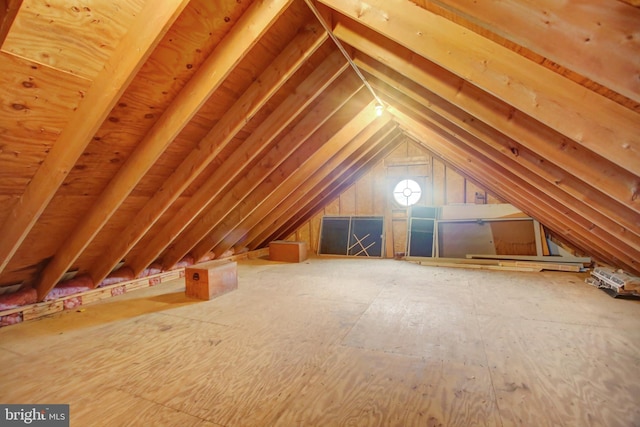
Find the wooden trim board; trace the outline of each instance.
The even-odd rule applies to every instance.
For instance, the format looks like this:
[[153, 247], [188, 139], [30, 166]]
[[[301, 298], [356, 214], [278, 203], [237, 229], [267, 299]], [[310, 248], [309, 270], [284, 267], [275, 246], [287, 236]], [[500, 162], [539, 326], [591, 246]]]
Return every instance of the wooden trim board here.
[[[6, 316], [20, 314], [22, 319], [19, 323], [44, 317], [48, 315], [64, 311], [66, 309], [74, 309], [100, 300], [109, 298], [139, 289], [145, 288], [181, 278], [184, 277], [184, 268], [180, 268], [157, 274], [118, 283], [69, 295], [53, 300], [25, 305], [2, 311], [0, 311], [0, 320]], [[268, 247], [220, 259], [213, 261], [229, 262], [247, 259], [254, 259], [269, 255], [269, 249]], [[75, 300], [79, 303], [65, 305], [65, 301]]]

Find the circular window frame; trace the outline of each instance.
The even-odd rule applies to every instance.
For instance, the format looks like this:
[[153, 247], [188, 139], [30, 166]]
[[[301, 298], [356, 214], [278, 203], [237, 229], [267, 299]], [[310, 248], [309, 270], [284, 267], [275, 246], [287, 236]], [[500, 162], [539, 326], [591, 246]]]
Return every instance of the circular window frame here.
[[400, 181], [394, 186], [392, 194], [395, 203], [400, 206], [407, 208], [415, 205], [422, 199], [423, 191], [419, 183], [413, 179], [407, 178]]

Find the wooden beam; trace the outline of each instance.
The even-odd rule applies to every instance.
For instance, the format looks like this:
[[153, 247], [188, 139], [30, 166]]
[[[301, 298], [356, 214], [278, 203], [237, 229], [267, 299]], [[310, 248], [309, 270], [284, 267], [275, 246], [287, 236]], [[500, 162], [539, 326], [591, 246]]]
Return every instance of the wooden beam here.
[[429, 165], [429, 158], [426, 156], [409, 156], [411, 157], [406, 157], [385, 159], [384, 163], [385, 167], [411, 166], [424, 165]]
[[[188, 0], [158, 3], [148, 2], [118, 45], [80, 104], [19, 200], [13, 207], [5, 222], [0, 227], [0, 233], [3, 237], [0, 243], [0, 273], [2, 272], [48, 204], [95, 133], [146, 59], [183, 9], [188, 4]], [[45, 296], [39, 293], [40, 300]]]
[[[249, 163], [302, 111], [347, 68], [347, 62], [337, 52], [332, 54], [308, 77], [304, 81], [293, 94], [286, 98], [266, 120], [262, 122], [242, 144], [238, 153], [223, 163], [221, 168], [215, 172], [215, 176], [208, 179], [210, 183], [197, 197], [202, 203], [199, 207], [199, 212], [203, 209], [208, 201], [208, 196], [217, 191], [222, 191], [226, 183], [242, 169], [242, 165]], [[171, 234], [158, 233], [154, 239], [152, 244], [147, 246], [130, 264], [135, 273], [147, 267], [176, 237], [194, 217], [193, 212], [183, 211], [184, 215], [172, 222]], [[182, 238], [171, 249], [171, 254], [176, 254], [184, 249], [183, 253], [179, 255], [174, 263], [187, 253], [197, 241]], [[207, 156], [210, 162], [219, 152], [217, 148], [217, 133], [209, 133], [211, 157]], [[193, 152], [193, 163], [202, 157], [202, 153]]]
[[640, 0], [619, 0], [622, 2], [631, 5], [635, 7], [640, 7]]
[[[198, 148], [190, 154], [118, 237], [114, 239], [107, 253], [101, 259], [99, 264], [89, 269], [95, 284], [100, 282], [144, 235], [217, 154], [226, 146], [246, 123], [299, 68], [306, 58], [311, 55], [327, 38], [310, 27], [291, 42], [273, 63], [244, 93], [229, 111], [225, 114], [199, 143]], [[193, 86], [188, 86], [180, 93], [185, 95], [170, 106], [171, 114], [166, 121], [174, 127], [166, 144], [170, 143], [212, 93], [224, 80], [237, 64], [250, 50], [261, 36], [284, 10], [264, 6], [261, 2], [257, 3], [244, 13], [232, 32], [221, 43], [203, 65], [203, 69], [191, 81], [202, 75]], [[154, 132], [149, 134], [161, 144], [163, 136], [168, 137], [167, 132]], [[152, 246], [146, 250], [152, 252], [157, 248]], [[151, 260], [165, 247], [160, 247]], [[148, 266], [144, 265], [136, 274]], [[131, 163], [134, 171], [136, 162]]]
[[[107, 186], [98, 199], [76, 227], [72, 235], [68, 238], [45, 268], [38, 281], [37, 289], [42, 298], [52, 289], [72, 264], [98, 233], [168, 146], [211, 95], [231, 72], [235, 66], [252, 48], [260, 37], [283, 12], [289, 2], [281, 1], [278, 7], [253, 7], [246, 11], [233, 29], [207, 59], [143, 139]], [[94, 285], [104, 278], [94, 277]], [[105, 278], [113, 266], [103, 274]]]
[[[276, 188], [262, 192], [258, 190], [245, 201], [246, 211], [233, 213], [215, 230], [211, 233], [208, 239], [203, 239], [196, 251], [208, 250], [207, 247], [214, 247], [216, 256], [237, 244], [249, 242], [266, 229], [273, 230], [275, 221], [285, 215], [292, 205], [302, 204], [302, 200], [313, 196], [308, 192], [328, 176], [335, 177], [339, 171], [349, 167], [372, 149], [380, 140], [395, 131], [396, 127], [388, 114], [375, 118], [375, 104], [371, 103], [343, 128], [329, 139], [311, 158], [293, 173]], [[237, 218], [244, 219], [238, 224]]]
[[[636, 174], [628, 171], [594, 153], [528, 116], [523, 114], [507, 104], [424, 59], [417, 57], [407, 50], [396, 44], [382, 39], [370, 30], [361, 28], [364, 38], [345, 27], [340, 33], [343, 40], [365, 54], [356, 53], [355, 61], [358, 66], [365, 69], [379, 69], [385, 74], [391, 68], [436, 95], [427, 99], [437, 107], [441, 104], [440, 98], [457, 107], [468, 114], [466, 119], [471, 123], [478, 120], [523, 145], [538, 153], [546, 159], [551, 159], [568, 172], [640, 213], [640, 182]], [[379, 66], [384, 63], [387, 67]]]
[[266, 232], [249, 242], [248, 247], [260, 247], [267, 244], [273, 240], [282, 239], [287, 237], [315, 215], [329, 202], [334, 199], [356, 182], [373, 167], [388, 156], [402, 141], [401, 133], [394, 133], [389, 135], [372, 150], [354, 167], [346, 169], [340, 176], [335, 178], [331, 176], [324, 179], [329, 180], [328, 185], [324, 181], [308, 193], [316, 196], [308, 198], [306, 202], [293, 204], [287, 211], [285, 215], [279, 217], [278, 221], [267, 231], [271, 233], [265, 238]]
[[[242, 202], [242, 197], [255, 189], [289, 157], [301, 147], [315, 131], [319, 128], [338, 110], [353, 98], [364, 84], [352, 73], [343, 73], [339, 83], [326, 94], [321, 87], [311, 88], [303, 83], [297, 92], [304, 93], [314, 92], [316, 97], [322, 94], [327, 95], [308, 113], [276, 144], [265, 152], [272, 140], [266, 139], [257, 147], [252, 139], [247, 139], [221, 166], [207, 182], [218, 182], [217, 188], [204, 189], [206, 203], [198, 212], [206, 210], [193, 224], [163, 257], [164, 267], [171, 267], [221, 221], [227, 213], [237, 207]], [[321, 66], [317, 69], [318, 76], [331, 77], [331, 73]], [[341, 72], [347, 69], [346, 61], [339, 60]], [[250, 161], [259, 154], [261, 159], [254, 166]], [[238, 167], [244, 161], [244, 166]], [[341, 57], [335, 56], [336, 61]], [[316, 79], [310, 78], [308, 82]]]
[[213, 247], [217, 256], [232, 247], [242, 242], [248, 230], [252, 233], [261, 227], [266, 216], [288, 196], [295, 193], [299, 197], [305, 197], [305, 193], [299, 189], [318, 179], [318, 175], [326, 176], [321, 170], [337, 170], [343, 158], [363, 146], [379, 131], [391, 132], [396, 126], [386, 126], [391, 123], [389, 116], [376, 119], [373, 103], [370, 103], [329, 139], [323, 141], [319, 144], [315, 141], [310, 141], [302, 146], [295, 154], [285, 161], [273, 175], [282, 177], [274, 183], [267, 180], [243, 200], [242, 205], [227, 214], [224, 221], [210, 233], [208, 238], [201, 240], [194, 250], [194, 255], [203, 254]]
[[16, 17], [23, 2], [23, 0], [0, 0], [0, 49], [3, 45], [5, 40]]
[[634, 38], [640, 19], [640, 10], [597, 0], [584, 0], [577, 2], [542, 1], [538, 2], [490, 2], [478, 8], [466, 0], [434, 0], [436, 4], [488, 31], [526, 48], [562, 66], [635, 101], [640, 102], [640, 46]]
[[462, 144], [452, 144], [449, 138], [431, 129], [407, 113], [390, 106], [389, 111], [395, 116], [397, 121], [410, 129], [427, 148], [462, 170], [484, 186], [540, 221], [553, 230], [558, 232], [578, 247], [603, 260], [618, 262], [635, 271], [639, 269], [640, 265], [636, 258], [622, 252], [615, 243], [602, 238], [598, 233], [594, 233], [594, 225], [580, 217], [575, 216], [551, 197], [539, 191], [537, 187], [509, 172], [479, 152]]
[[[608, 239], [617, 239], [640, 253], [640, 218], [625, 206], [618, 204], [603, 194], [598, 194], [583, 183], [568, 177], [563, 177], [563, 186], [558, 185], [559, 176], [563, 175], [553, 163], [540, 160], [538, 156], [523, 149], [516, 157], [508, 147], [508, 142], [500, 142], [505, 140], [497, 134], [476, 136], [473, 131], [477, 121], [473, 121], [469, 124], [453, 115], [441, 116], [422, 104], [386, 86], [381, 87], [377, 80], [370, 77], [372, 84], [376, 85], [376, 90], [392, 98], [391, 104], [410, 109], [427, 121], [451, 136], [481, 152], [486, 156], [521, 178], [535, 185], [539, 190], [552, 197], [578, 215], [590, 221], [608, 235]], [[577, 185], [577, 189], [568, 188], [568, 185]], [[599, 208], [606, 211], [607, 215], [600, 212]], [[619, 220], [615, 223], [609, 215]], [[628, 218], [621, 216], [620, 213], [626, 213]]]
[[[469, 82], [504, 101], [526, 114], [633, 173], [640, 162], [640, 122], [638, 114], [538, 64], [534, 63], [512, 51], [461, 26], [405, 0], [370, 0], [364, 10], [359, 0], [319, 0], [329, 7], [395, 41], [419, 55], [439, 65]], [[341, 27], [340, 22], [334, 31], [340, 38]]]
[[475, 118], [459, 108], [415, 83], [401, 76], [384, 66], [366, 61], [355, 61], [365, 73], [372, 84], [394, 98], [396, 93], [401, 93], [424, 106], [425, 114], [429, 110], [461, 129], [469, 133], [515, 161], [521, 164], [553, 185], [597, 210], [620, 225], [622, 232], [640, 233], [639, 206], [624, 203], [619, 186], [620, 182], [602, 173], [605, 170], [617, 169], [630, 183], [635, 178], [614, 165], [606, 165], [604, 159], [586, 155], [577, 150], [565, 154], [565, 150], [551, 150], [548, 144], [538, 144], [538, 141], [525, 141], [525, 146]]
[[[546, 183], [538, 176], [528, 173], [527, 169], [484, 143], [463, 131], [453, 129], [440, 121], [419, 113], [415, 114], [414, 109], [414, 115], [419, 116], [437, 127], [443, 134], [455, 139], [459, 143], [464, 144], [472, 150], [499, 167], [505, 172], [527, 183], [529, 187], [551, 199], [556, 207], [563, 212], [564, 218], [570, 218], [582, 226], [573, 233], [580, 235], [586, 243], [581, 248], [591, 250], [596, 244], [599, 249], [604, 247], [596, 242], [596, 238], [608, 243], [616, 242], [615, 250], [611, 254], [618, 257], [633, 257], [640, 258], [640, 238], [631, 232], [622, 234], [620, 227], [612, 223], [610, 219], [596, 211], [592, 207], [564, 194], [550, 183]], [[532, 215], [537, 215], [538, 211], [532, 210]], [[521, 187], [521, 191], [525, 193], [526, 189]]]
[[[489, 162], [480, 155], [458, 147], [448, 142], [436, 141], [435, 147], [431, 138], [428, 143], [421, 142], [426, 148], [430, 150], [448, 166], [468, 178], [480, 183], [502, 200], [507, 200], [526, 212], [536, 212], [537, 216], [544, 220], [549, 229], [562, 236], [565, 241], [577, 248], [585, 248], [594, 244], [594, 240], [585, 240], [583, 235], [574, 233], [576, 229], [580, 227], [570, 218], [565, 219], [566, 210], [558, 209], [552, 200], [530, 188], [526, 182], [512, 176], [493, 163]], [[596, 259], [610, 263], [616, 258], [606, 251], [611, 248], [611, 244], [607, 242], [607, 249], [596, 248], [588, 253]], [[404, 130], [417, 141], [424, 141], [423, 130]], [[583, 227], [588, 228], [588, 224], [582, 224]], [[492, 174], [487, 174], [487, 170], [491, 170]]]
[[557, 234], [562, 236], [572, 245], [583, 250], [591, 245], [598, 247], [589, 253], [600, 260], [610, 260], [614, 258], [611, 254], [601, 249], [598, 243], [602, 242], [608, 250], [613, 247], [611, 243], [602, 241], [598, 238], [594, 239], [586, 239], [583, 234], [575, 232], [582, 229], [589, 230], [591, 226], [587, 221], [577, 217], [577, 223], [571, 216], [571, 211], [563, 207], [553, 199], [540, 192], [526, 181], [506, 171], [499, 165], [484, 157], [479, 153], [463, 144], [457, 145], [451, 142], [449, 136], [442, 135], [440, 131], [427, 128], [419, 129], [415, 126], [407, 126], [403, 119], [397, 118], [405, 132], [426, 148], [433, 152], [448, 167], [469, 179], [488, 189], [500, 199], [511, 203], [532, 217], [542, 221]]

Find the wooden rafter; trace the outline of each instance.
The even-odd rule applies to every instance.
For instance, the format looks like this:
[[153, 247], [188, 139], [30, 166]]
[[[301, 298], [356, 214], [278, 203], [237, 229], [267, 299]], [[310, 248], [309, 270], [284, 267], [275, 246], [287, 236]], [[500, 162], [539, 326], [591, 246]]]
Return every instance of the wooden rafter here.
[[285, 238], [295, 231], [303, 224], [315, 215], [329, 203], [356, 182], [373, 167], [393, 151], [403, 140], [401, 132], [394, 132], [386, 137], [357, 164], [352, 168], [346, 168], [338, 177], [330, 176], [309, 192], [314, 197], [309, 197], [305, 203], [292, 205], [273, 227], [280, 227], [269, 230], [269, 235], [265, 238], [266, 232], [259, 236], [248, 244], [249, 248], [258, 248], [266, 245], [273, 240]]
[[[270, 115], [266, 120], [262, 122], [234, 153], [232, 159], [225, 162], [235, 167], [234, 171], [223, 169], [220, 173], [232, 174], [229, 176], [217, 176], [223, 183], [230, 184], [235, 177], [257, 156], [303, 111], [342, 73], [347, 69], [347, 63], [338, 52], [334, 52], [310, 75], [299, 85], [298, 89], [283, 101]], [[199, 218], [169, 251], [163, 255], [163, 265], [168, 269], [190, 250], [202, 237], [211, 223], [216, 220], [205, 214], [203, 217]], [[240, 163], [234, 165], [234, 160]], [[202, 229], [202, 231], [193, 231]]]
[[410, 109], [415, 115], [436, 128], [443, 134], [455, 140], [457, 144], [463, 144], [501, 168], [506, 172], [530, 184], [531, 188], [535, 188], [556, 202], [557, 206], [561, 209], [570, 211], [564, 216], [590, 224], [589, 229], [582, 232], [590, 242], [596, 237], [607, 243], [618, 239], [617, 252], [618, 256], [640, 257], [640, 238], [630, 230], [626, 233], [608, 217], [602, 214], [588, 204], [566, 193], [552, 183], [533, 173], [510, 156], [494, 148], [490, 142], [485, 142], [439, 116], [408, 100], [404, 100], [398, 95], [395, 105], [401, 104], [404, 109]]
[[[245, 92], [234, 105], [208, 133], [198, 146], [209, 155], [199, 157], [197, 152], [187, 158], [123, 232], [122, 237], [115, 239], [108, 252], [90, 271], [95, 283], [101, 281], [112, 269], [146, 233], [167, 209], [246, 123], [247, 118], [252, 117], [300, 66], [305, 59], [314, 52], [326, 39], [321, 33], [317, 34], [312, 28], [298, 36], [260, 77]], [[204, 86], [202, 90], [208, 90], [207, 97], [226, 77], [241, 58], [248, 53], [255, 42], [255, 38], [245, 38], [248, 32], [241, 30], [245, 25], [263, 33], [279, 15], [275, 9], [254, 7], [248, 10], [242, 18], [243, 24], [236, 28], [212, 55], [218, 60], [207, 61], [205, 72], [219, 77], [213, 85]], [[158, 242], [148, 248], [147, 252], [156, 252], [149, 256], [151, 262], [165, 247]], [[188, 205], [190, 209], [199, 208], [197, 198]], [[188, 99], [191, 92], [182, 90]], [[174, 103], [179, 112], [181, 104]], [[195, 108], [201, 106], [204, 100], [200, 101]], [[162, 235], [175, 235], [175, 233], [166, 234], [164, 229]], [[142, 265], [137, 273], [148, 265]], [[184, 214], [179, 220], [185, 220]], [[217, 67], [221, 71], [214, 72]]]
[[203, 245], [195, 250], [204, 250], [213, 242], [216, 256], [240, 242], [251, 242], [256, 236], [267, 228], [272, 230], [275, 221], [285, 215], [293, 204], [300, 203], [304, 198], [312, 196], [307, 192], [328, 175], [348, 166], [343, 163], [356, 153], [356, 161], [372, 149], [378, 141], [395, 130], [395, 124], [391, 122], [391, 116], [385, 115], [376, 118], [372, 102], [323, 145], [306, 163], [287, 178], [280, 186], [266, 194], [258, 192], [254, 200], [258, 200], [260, 196], [264, 197], [259, 208], [252, 210], [242, 217], [247, 218], [239, 224], [232, 225], [232, 219], [228, 218], [224, 225], [213, 231], [209, 240], [203, 240]]
[[554, 159], [568, 172], [640, 213], [640, 197], [635, 196], [639, 191], [637, 178], [634, 174], [604, 159], [600, 156], [574, 142], [515, 109], [511, 106], [435, 65], [404, 50], [396, 44], [386, 42], [363, 29], [357, 34], [352, 28], [342, 27], [338, 31], [338, 35], [351, 45], [359, 49], [354, 60], [358, 66], [369, 70], [379, 69], [386, 74], [388, 70], [383, 64], [402, 73], [403, 77], [437, 95], [431, 102], [437, 103], [440, 98], [466, 112], [473, 121], [480, 121], [548, 159]]
[[618, 0], [620, 1], [627, 4], [637, 7], [640, 7], [640, 0]]
[[[204, 214], [197, 219], [192, 226], [163, 258], [163, 262], [171, 266], [190, 249], [189, 243], [194, 244], [203, 236], [207, 234], [224, 218], [225, 214], [234, 209], [243, 201], [242, 196], [250, 193], [281, 165], [288, 157], [298, 152], [307, 139], [359, 91], [363, 83], [351, 73], [344, 74], [334, 89], [324, 93], [325, 97], [299, 122], [271, 148], [261, 153], [259, 162], [249, 167], [251, 154], [257, 157], [257, 152], [268, 147], [256, 147], [251, 140], [245, 141], [213, 175], [221, 175], [219, 188], [208, 191], [208, 205]], [[236, 156], [238, 161], [246, 159], [244, 167], [235, 166], [235, 171], [226, 171], [225, 164], [237, 165]], [[329, 76], [325, 70], [319, 70], [319, 75]], [[208, 181], [218, 182], [215, 176]], [[346, 64], [341, 61], [344, 66], [341, 70], [346, 70]], [[271, 140], [264, 140], [265, 144]], [[319, 95], [321, 91], [315, 91]], [[182, 246], [182, 242], [188, 243]]]
[[640, 103], [640, 81], [638, 75], [640, 68], [640, 43], [634, 39], [640, 20], [640, 10], [634, 9], [597, 0], [586, 0], [578, 2], [541, 1], [537, 2], [487, 2], [480, 7], [464, 0], [435, 0], [436, 4], [450, 11], [457, 17], [462, 17], [487, 30], [541, 55], [551, 61]]
[[550, 228], [559, 232], [578, 247], [583, 249], [590, 248], [589, 252], [608, 262], [619, 261], [634, 271], [638, 271], [638, 261], [616, 249], [613, 243], [592, 232], [594, 224], [574, 214], [555, 199], [541, 192], [534, 185], [510, 172], [478, 151], [463, 144], [452, 144], [450, 138], [430, 128], [407, 112], [391, 106], [390, 111], [402, 125], [410, 129], [427, 148], [462, 170], [491, 191], [503, 196], [513, 204], [526, 212], [535, 212], [538, 220]]
[[[376, 89], [392, 98], [390, 104], [395, 105], [400, 103], [406, 106], [415, 102], [414, 111], [419, 111], [423, 118], [449, 133], [459, 135], [458, 140], [474, 141], [476, 147], [480, 145], [490, 147], [491, 151], [518, 165], [521, 177], [531, 182], [537, 182], [539, 188], [556, 199], [562, 201], [575, 212], [579, 213], [623, 242], [640, 250], [640, 220], [637, 214], [624, 205], [615, 201], [607, 194], [599, 192], [588, 184], [567, 173], [554, 163], [544, 159], [541, 155], [518, 144], [483, 123], [473, 119], [456, 107], [434, 97], [418, 86], [408, 87], [401, 85], [398, 91], [369, 75]], [[382, 79], [387, 78], [383, 74], [379, 74]]]
[[640, 124], [636, 113], [546, 68], [534, 63], [512, 51], [456, 24], [404, 0], [371, 0], [363, 10], [359, 0], [321, 0], [321, 2], [344, 15], [356, 20], [388, 38], [396, 41], [413, 52], [439, 65], [474, 85], [504, 101], [523, 113], [532, 117], [631, 172], [635, 172], [640, 161]]
[[23, 0], [0, 0], [0, 48], [2, 47], [5, 40], [16, 17], [23, 2]]
[[[0, 233], [3, 237], [0, 243], [0, 273], [2, 272], [48, 204], [83, 151], [112, 108], [144, 62], [173, 22], [188, 3], [188, 0], [158, 3], [148, 2], [135, 20], [131, 28], [120, 41], [101, 73], [97, 75], [90, 89], [29, 184], [24, 193], [0, 228]], [[45, 297], [40, 291], [39, 298]]]
[[[251, 7], [242, 17], [240, 21], [207, 59], [189, 82], [184, 87], [173, 102], [140, 143], [105, 189], [89, 211], [75, 228], [73, 233], [45, 268], [36, 287], [43, 298], [55, 285], [105, 224], [173, 140], [211, 95], [231, 72], [235, 66], [250, 50], [255, 44], [257, 40], [282, 13], [289, 2], [281, 1], [277, 7]], [[100, 272], [100, 277], [94, 277], [94, 285], [97, 285], [120, 259], [112, 256], [110, 270]], [[122, 240], [119, 235], [117, 240]]]

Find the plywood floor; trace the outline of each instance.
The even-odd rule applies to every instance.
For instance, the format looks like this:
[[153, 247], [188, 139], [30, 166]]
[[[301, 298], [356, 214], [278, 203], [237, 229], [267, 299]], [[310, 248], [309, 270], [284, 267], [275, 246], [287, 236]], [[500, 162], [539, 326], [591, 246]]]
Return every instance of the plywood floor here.
[[115, 298], [77, 312], [67, 312], [43, 320], [0, 329], [0, 403], [70, 403], [72, 426], [553, 426], [640, 426], [640, 302], [614, 299], [582, 282], [583, 276], [567, 273], [511, 273], [426, 267], [396, 260], [315, 259], [297, 265], [255, 260], [239, 264], [239, 289], [212, 301], [198, 302], [185, 298], [180, 280]]

